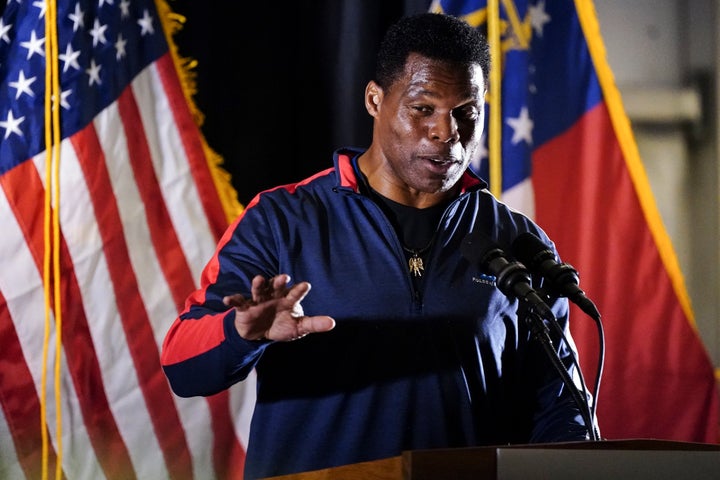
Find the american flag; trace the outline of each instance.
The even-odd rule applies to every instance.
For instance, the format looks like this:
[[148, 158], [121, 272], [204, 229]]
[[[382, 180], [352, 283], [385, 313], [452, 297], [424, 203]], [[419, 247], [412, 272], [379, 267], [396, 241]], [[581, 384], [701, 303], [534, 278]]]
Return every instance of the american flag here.
[[[473, 168], [490, 181], [491, 190], [508, 204], [535, 218], [555, 242], [561, 257], [580, 271], [581, 287], [597, 305], [603, 317], [606, 352], [597, 405], [601, 434], [605, 439], [650, 438], [717, 443], [720, 402], [712, 363], [697, 332], [693, 312], [674, 250], [657, 209], [620, 96], [608, 65], [593, 4], [591, 0], [434, 0], [431, 10], [460, 16], [487, 33], [494, 50], [493, 67], [499, 69], [501, 81], [495, 87], [490, 79], [488, 139], [499, 139], [495, 147], [486, 148], [485, 155]], [[571, 326], [578, 347], [585, 379], [596, 379], [600, 340], [597, 326], [573, 304]], [[493, 108], [498, 118], [493, 125]]]
[[171, 41], [179, 20], [163, 1], [135, 0], [9, 1], [0, 22], [0, 331], [0, 478], [142, 479], [173, 478], [241, 478], [253, 390], [252, 381], [210, 398], [179, 399], [170, 391], [159, 362], [160, 344], [189, 292], [196, 289], [201, 270], [230, 220], [242, 210], [216, 156], [201, 136], [192, 99], [192, 75]]

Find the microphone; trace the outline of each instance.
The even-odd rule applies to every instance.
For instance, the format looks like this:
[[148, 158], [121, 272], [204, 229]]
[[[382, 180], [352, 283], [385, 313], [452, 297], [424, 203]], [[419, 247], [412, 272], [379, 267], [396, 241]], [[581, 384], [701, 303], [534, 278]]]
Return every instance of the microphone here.
[[483, 271], [496, 277], [496, 285], [505, 296], [518, 298], [521, 303], [525, 303], [530, 309], [551, 323], [556, 320], [550, 308], [532, 287], [530, 273], [522, 263], [510, 259], [501, 247], [485, 236], [477, 232], [470, 232], [464, 239], [460, 247], [461, 254], [471, 263], [479, 265]]
[[579, 274], [570, 264], [558, 262], [554, 253], [539, 237], [528, 231], [519, 235], [512, 243], [512, 251], [516, 258], [535, 272], [546, 278], [550, 283], [551, 289], [562, 296], [566, 297], [581, 308], [585, 313], [595, 319], [600, 319], [600, 314], [593, 302], [588, 298], [579, 286]]
[[[476, 232], [472, 232], [466, 235], [460, 247], [461, 254], [469, 261], [474, 264], [478, 264], [484, 273], [488, 273], [496, 277], [496, 284], [503, 294], [509, 297], [516, 297], [522, 303], [527, 304], [530, 315], [526, 315], [525, 319], [535, 337], [539, 341], [567, 387], [578, 406], [591, 438], [597, 440], [591, 413], [587, 402], [576, 385], [552, 344], [548, 328], [542, 320], [559, 330], [559, 325], [550, 308], [536, 291], [531, 287], [531, 274], [520, 261], [513, 260], [503, 251], [501, 247], [485, 236]], [[584, 387], [584, 382], [580, 368], [574, 353], [572, 359], [578, 369], [579, 375]], [[564, 334], [560, 331], [560, 336], [565, 339]]]

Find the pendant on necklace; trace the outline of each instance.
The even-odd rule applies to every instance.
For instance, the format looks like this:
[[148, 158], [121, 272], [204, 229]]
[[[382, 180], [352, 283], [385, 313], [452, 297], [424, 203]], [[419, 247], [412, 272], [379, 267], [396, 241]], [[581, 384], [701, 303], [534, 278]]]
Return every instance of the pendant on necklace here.
[[412, 255], [408, 261], [408, 266], [410, 271], [414, 276], [419, 277], [423, 276], [424, 266], [423, 259], [419, 256], [419, 252], [416, 250], [412, 250]]

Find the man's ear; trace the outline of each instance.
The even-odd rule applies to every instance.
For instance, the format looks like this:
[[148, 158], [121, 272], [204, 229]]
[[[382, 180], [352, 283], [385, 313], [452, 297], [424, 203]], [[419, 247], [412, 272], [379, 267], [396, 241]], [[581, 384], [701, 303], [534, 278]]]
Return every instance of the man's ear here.
[[381, 88], [373, 81], [370, 81], [367, 85], [365, 91], [365, 105], [368, 112], [371, 116], [375, 117], [378, 112], [378, 108], [382, 100], [383, 93]]

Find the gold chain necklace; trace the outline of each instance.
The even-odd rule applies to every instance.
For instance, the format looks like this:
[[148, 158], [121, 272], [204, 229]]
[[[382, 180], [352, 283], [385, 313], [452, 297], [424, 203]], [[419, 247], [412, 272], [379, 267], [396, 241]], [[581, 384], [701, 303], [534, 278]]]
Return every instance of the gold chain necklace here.
[[420, 249], [412, 249], [402, 245], [403, 250], [411, 254], [410, 258], [408, 260], [408, 267], [411, 274], [416, 277], [422, 277], [424, 270], [424, 263], [423, 259], [421, 255], [424, 255], [431, 246], [433, 242], [433, 239], [431, 239], [430, 243], [424, 247]]
[[[425, 269], [424, 261], [422, 257], [431, 247], [438, 232], [433, 232], [428, 244], [421, 248], [410, 248], [404, 245], [401, 238], [409, 236], [413, 238], [426, 237], [426, 229], [430, 226], [436, 225], [446, 206], [446, 202], [425, 209], [421, 209], [398, 203], [380, 194], [369, 186], [367, 179], [363, 176], [370, 195], [391, 221], [394, 220], [394, 226], [402, 247], [404, 251], [410, 254], [408, 261], [408, 270], [414, 278], [421, 278]], [[419, 224], [426, 225], [418, 229]]]

